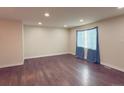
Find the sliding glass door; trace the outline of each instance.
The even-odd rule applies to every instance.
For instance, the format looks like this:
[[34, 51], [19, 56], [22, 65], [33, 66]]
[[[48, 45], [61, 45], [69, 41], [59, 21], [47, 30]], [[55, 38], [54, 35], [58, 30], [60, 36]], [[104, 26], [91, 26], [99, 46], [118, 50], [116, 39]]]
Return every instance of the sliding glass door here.
[[[99, 47], [98, 38], [98, 29], [96, 26], [95, 28], [89, 29], [82, 31], [84, 30], [77, 31], [77, 42], [76, 51], [76, 55], [78, 58], [85, 59], [89, 62], [100, 63]], [[79, 56], [81, 57], [78, 57]]]

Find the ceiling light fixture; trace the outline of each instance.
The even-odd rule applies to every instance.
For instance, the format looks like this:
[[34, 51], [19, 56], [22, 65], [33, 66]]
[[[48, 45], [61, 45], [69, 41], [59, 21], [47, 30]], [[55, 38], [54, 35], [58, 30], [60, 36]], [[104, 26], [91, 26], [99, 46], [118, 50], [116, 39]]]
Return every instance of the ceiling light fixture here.
[[64, 25], [64, 27], [67, 27], [67, 25]]
[[81, 19], [80, 18], [80, 22], [83, 22], [85, 20]]
[[38, 22], [39, 25], [42, 25], [42, 22]]
[[44, 13], [44, 15], [45, 17], [49, 17], [51, 15], [48, 13]]

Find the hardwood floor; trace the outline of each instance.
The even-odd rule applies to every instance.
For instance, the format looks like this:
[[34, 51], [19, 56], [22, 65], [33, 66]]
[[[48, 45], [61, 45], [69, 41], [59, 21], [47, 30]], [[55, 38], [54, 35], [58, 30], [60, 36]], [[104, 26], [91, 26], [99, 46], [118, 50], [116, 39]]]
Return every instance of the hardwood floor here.
[[58, 56], [46, 57], [41, 58], [31, 59], [25, 60], [25, 62], [23, 66], [17, 66], [13, 67], [5, 68], [0, 69], [0, 85], [26, 85], [32, 86], [36, 85], [51, 86], [70, 86], [89, 85], [124, 85], [124, 72], [121, 72], [117, 70], [113, 69], [106, 68], [102, 65], [93, 64], [77, 59], [72, 55], [62, 55]]

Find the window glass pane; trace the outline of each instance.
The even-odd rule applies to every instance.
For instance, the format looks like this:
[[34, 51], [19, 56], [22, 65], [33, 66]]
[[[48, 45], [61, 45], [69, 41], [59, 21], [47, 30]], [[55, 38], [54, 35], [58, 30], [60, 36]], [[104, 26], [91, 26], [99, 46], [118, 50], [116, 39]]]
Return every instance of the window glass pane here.
[[96, 43], [97, 39], [96, 41], [96, 36], [97, 32], [96, 34], [96, 29], [90, 29], [92, 30], [88, 30], [87, 33], [87, 43], [88, 49], [91, 49], [96, 50]]
[[84, 32], [82, 31], [78, 31], [77, 34], [77, 46], [80, 47], [84, 47], [85, 46], [84, 43]]
[[77, 46], [79, 47], [88, 48], [89, 49], [96, 50], [96, 40], [97, 42], [96, 37], [97, 37], [96, 34], [97, 36], [96, 29], [95, 27], [94, 29], [92, 29], [84, 31], [78, 31], [77, 34]]
[[84, 31], [84, 39], [85, 43], [84, 47], [87, 48], [88, 48], [88, 42], [87, 37], [88, 39], [88, 35], [87, 31]]

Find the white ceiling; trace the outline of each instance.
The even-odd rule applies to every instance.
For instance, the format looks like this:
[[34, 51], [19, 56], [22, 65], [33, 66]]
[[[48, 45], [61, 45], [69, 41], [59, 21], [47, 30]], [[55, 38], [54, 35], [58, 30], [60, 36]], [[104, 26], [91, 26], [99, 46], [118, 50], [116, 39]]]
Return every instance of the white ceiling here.
[[[50, 27], [63, 27], [63, 25], [68, 25], [68, 27], [71, 27], [78, 26], [94, 22], [111, 17], [119, 15], [124, 14], [124, 9], [118, 9], [115, 7], [93, 7], [78, 7], [80, 8], [72, 7], [62, 7], [64, 8], [56, 7], [57, 8], [53, 7], [52, 8], [44, 7], [25, 7], [21, 8], [21, 7], [19, 8], [0, 8], [0, 18], [5, 18], [9, 19], [20, 20], [26, 25], [38, 25], [38, 22], [42, 22], [44, 24], [41, 26]], [[50, 13], [50, 17], [46, 18], [44, 15], [45, 12], [49, 12]], [[84, 22], [80, 23], [79, 21], [80, 19], [84, 19]]]

